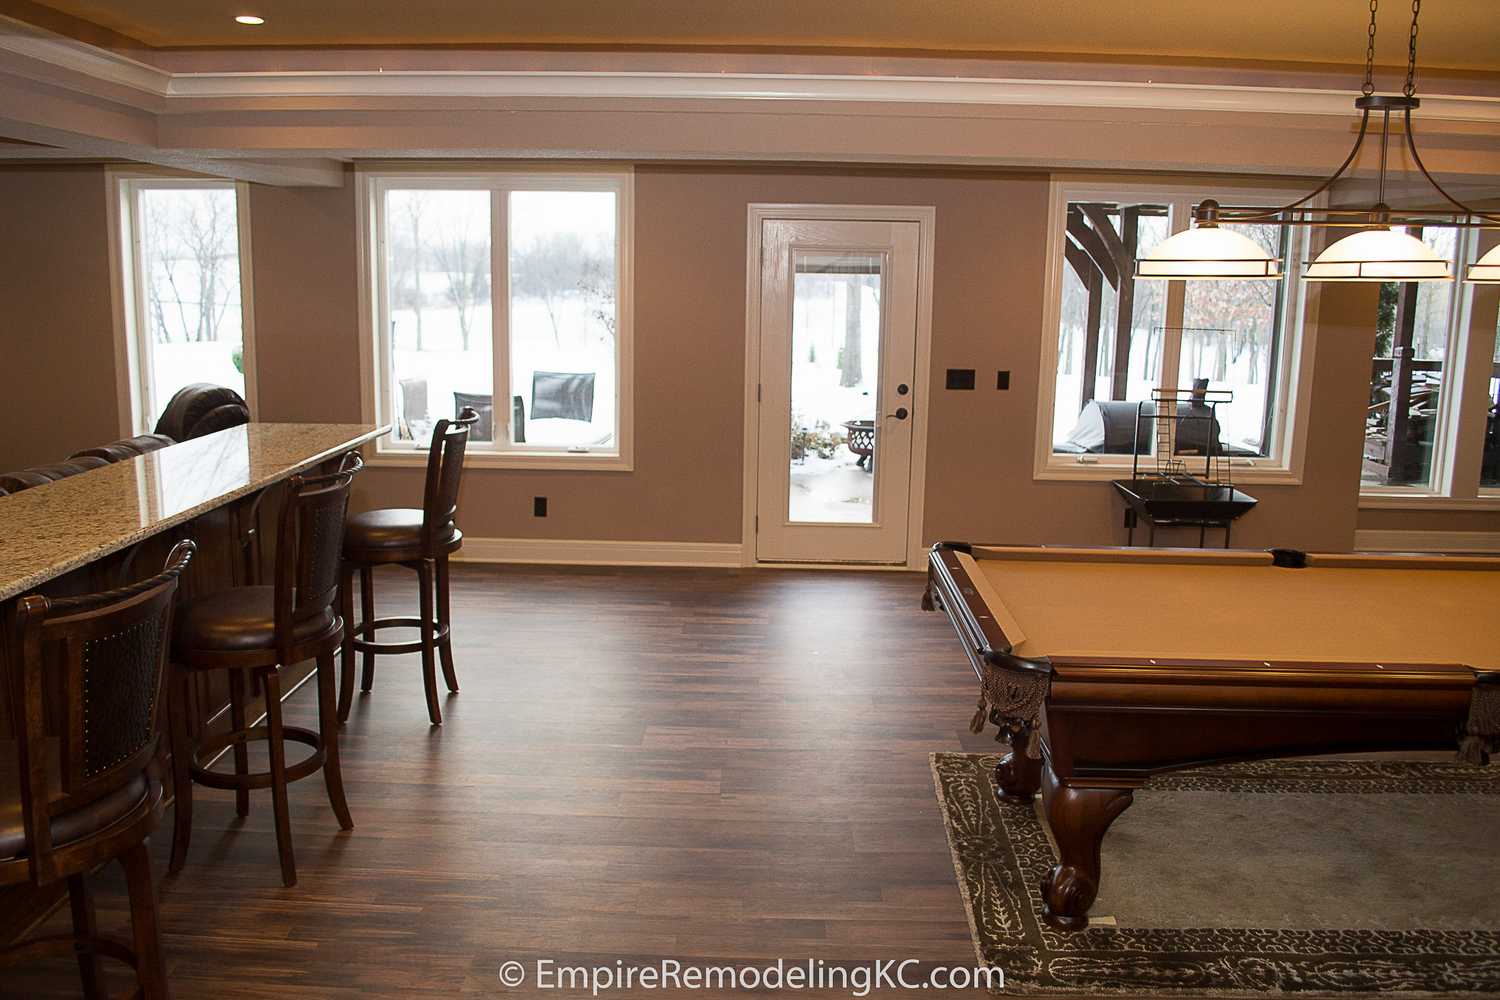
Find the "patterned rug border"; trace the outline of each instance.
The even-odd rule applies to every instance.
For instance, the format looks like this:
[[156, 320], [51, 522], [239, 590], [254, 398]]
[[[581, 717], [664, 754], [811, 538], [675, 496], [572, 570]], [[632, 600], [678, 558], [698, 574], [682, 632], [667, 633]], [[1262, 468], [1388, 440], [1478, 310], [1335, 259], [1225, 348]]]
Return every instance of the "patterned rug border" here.
[[[1388, 994], [1416, 1000], [1476, 1000], [1500, 996], [1500, 931], [1419, 931], [1091, 927], [1071, 935], [1055, 931], [1041, 921], [1040, 877], [1053, 858], [1045, 827], [1029, 806], [999, 802], [989, 777], [999, 754], [943, 752], [928, 757], [977, 962], [1005, 970], [1006, 985], [999, 995], [1037, 997], [1129, 997], [1336, 1000]], [[1254, 793], [1389, 794], [1393, 780], [1415, 785], [1419, 794], [1500, 794], [1500, 768], [1478, 769], [1446, 762], [1317, 760], [1246, 763], [1191, 770], [1153, 779], [1149, 787], [1182, 791], [1237, 791]], [[1120, 976], [1145, 972], [1151, 980], [1119, 986]], [[1000, 931], [1008, 927], [1014, 944], [1005, 947]], [[1349, 985], [1329, 989], [1331, 979], [1344, 979]], [[987, 919], [999, 925], [995, 933], [980, 924]], [[969, 820], [962, 830], [956, 816]]]

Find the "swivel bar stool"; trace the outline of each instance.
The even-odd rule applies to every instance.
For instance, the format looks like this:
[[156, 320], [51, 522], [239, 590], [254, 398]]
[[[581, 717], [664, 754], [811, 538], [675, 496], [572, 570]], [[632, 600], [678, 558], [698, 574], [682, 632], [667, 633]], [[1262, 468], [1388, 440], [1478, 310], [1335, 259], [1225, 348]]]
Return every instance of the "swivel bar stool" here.
[[[279, 521], [273, 585], [237, 587], [192, 599], [181, 609], [173, 645], [172, 757], [176, 797], [174, 837], [169, 871], [183, 868], [191, 836], [193, 783], [236, 791], [236, 813], [248, 815], [250, 789], [271, 788], [282, 883], [288, 887], [297, 883], [287, 796], [287, 784], [322, 770], [330, 802], [342, 829], [353, 829], [341, 779], [335, 713], [335, 653], [343, 639], [344, 624], [336, 609], [341, 549], [350, 485], [363, 462], [351, 452], [336, 473], [309, 478], [291, 477]], [[232, 731], [197, 742], [192, 741], [186, 721], [190, 674], [211, 670], [228, 670]], [[317, 659], [319, 732], [282, 724], [280, 669], [310, 659]], [[245, 677], [255, 677], [264, 695], [266, 725], [247, 726]], [[269, 770], [250, 773], [246, 743], [250, 740], [268, 741]], [[234, 773], [212, 770], [204, 764], [225, 748], [233, 748]], [[291, 766], [286, 763], [285, 740], [312, 747], [311, 755]]]
[[[373, 682], [375, 653], [421, 652], [430, 724], [442, 724], [436, 684], [434, 654], [439, 654], [448, 691], [458, 692], [451, 645], [448, 555], [460, 548], [463, 539], [455, 521], [464, 454], [469, 434], [480, 415], [471, 407], [463, 407], [455, 421], [439, 420], [433, 432], [428, 458], [423, 509], [391, 508], [356, 513], [349, 518], [345, 539], [341, 597], [344, 618], [353, 619], [353, 575], [357, 567], [361, 578], [362, 619], [346, 632], [342, 654], [339, 722], [346, 722], [352, 705], [355, 650], [363, 654], [361, 691], [370, 692]], [[388, 563], [415, 569], [420, 585], [419, 617], [374, 618], [373, 567]], [[408, 642], [380, 642], [373, 639], [378, 630], [392, 627], [419, 628], [420, 639]]]
[[[101, 956], [123, 961], [135, 970], [138, 997], [161, 1000], [170, 996], [161, 949], [157, 904], [146, 840], [164, 816], [163, 791], [156, 763], [161, 699], [178, 579], [193, 557], [194, 543], [182, 540], [172, 550], [160, 575], [124, 588], [86, 596], [54, 599], [34, 595], [19, 600], [10, 663], [7, 691], [14, 695], [15, 739], [0, 740], [0, 886], [28, 883], [39, 886], [67, 880], [74, 933], [36, 938], [0, 950], [0, 967], [45, 954], [74, 953], [87, 997], [105, 996]], [[98, 935], [87, 876], [113, 859], [126, 870], [134, 947]], [[57, 728], [49, 733], [44, 721], [51, 719]]]

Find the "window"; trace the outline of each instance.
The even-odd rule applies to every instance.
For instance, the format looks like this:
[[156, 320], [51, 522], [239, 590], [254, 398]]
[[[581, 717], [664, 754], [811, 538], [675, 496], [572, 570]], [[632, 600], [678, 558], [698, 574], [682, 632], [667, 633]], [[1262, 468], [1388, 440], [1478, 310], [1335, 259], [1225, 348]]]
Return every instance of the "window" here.
[[[1500, 396], [1500, 351], [1493, 291], [1481, 299], [1485, 287], [1463, 282], [1385, 283], [1379, 290], [1362, 456], [1361, 507], [1500, 507], [1500, 446], [1496, 430], [1496, 406]], [[1461, 275], [1478, 254], [1481, 231], [1433, 227], [1410, 231], [1447, 259], [1454, 274]]]
[[[1041, 403], [1036, 474], [1043, 478], [1109, 478], [1129, 468], [1134, 450], [1152, 451], [1150, 425], [1143, 425], [1140, 446], [1135, 432], [1140, 403], [1149, 411], [1154, 389], [1233, 394], [1231, 402], [1218, 403], [1216, 451], [1229, 457], [1234, 476], [1287, 479], [1293, 472], [1295, 393], [1302, 362], [1302, 293], [1296, 281], [1136, 281], [1133, 261], [1190, 223], [1192, 206], [1209, 192], [1130, 184], [1100, 186], [1059, 182], [1053, 185], [1054, 248], [1049, 265], [1051, 297], [1044, 342]], [[1289, 227], [1269, 224], [1233, 226], [1294, 267], [1305, 237]], [[1191, 453], [1203, 454], [1203, 433], [1192, 434], [1184, 421], [1174, 437], [1178, 454], [1192, 469]], [[1289, 192], [1243, 191], [1237, 203], [1274, 205], [1297, 196]]]
[[121, 369], [128, 383], [122, 395], [130, 410], [121, 421], [133, 433], [149, 432], [174, 394], [186, 384], [208, 382], [232, 388], [254, 404], [254, 386], [248, 302], [242, 290], [246, 260], [242, 194], [235, 182], [112, 174], [115, 191], [111, 209], [120, 279], [119, 314], [122, 320]]
[[[1380, 287], [1369, 405], [1365, 423], [1365, 440], [1361, 479], [1363, 488], [1386, 486], [1415, 487], [1430, 491], [1437, 469], [1436, 448], [1449, 406], [1444, 384], [1449, 373], [1450, 344], [1457, 344], [1455, 284], [1450, 282], [1386, 283]], [[1458, 230], [1434, 228], [1415, 233], [1438, 254], [1447, 258], [1454, 272], [1460, 272]]]
[[361, 173], [367, 216], [368, 281], [376, 420], [393, 424], [393, 432], [379, 444], [379, 456], [421, 461], [436, 423], [469, 405], [480, 413], [469, 450], [477, 463], [513, 466], [628, 468], [630, 460], [630, 316], [628, 305], [630, 175], [618, 172], [436, 173], [391, 170]]
[[1488, 389], [1485, 408], [1485, 427], [1482, 452], [1480, 486], [1486, 489], [1500, 489], [1500, 425], [1500, 390], [1500, 319], [1496, 320], [1496, 335], [1489, 376], [1485, 381]]

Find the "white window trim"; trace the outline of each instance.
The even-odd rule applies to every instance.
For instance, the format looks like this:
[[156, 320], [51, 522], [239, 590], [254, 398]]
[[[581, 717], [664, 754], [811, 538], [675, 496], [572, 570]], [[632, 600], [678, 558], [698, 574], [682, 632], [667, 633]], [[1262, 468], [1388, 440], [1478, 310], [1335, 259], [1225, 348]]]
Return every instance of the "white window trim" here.
[[[1082, 200], [1118, 201], [1125, 197], [1172, 204], [1171, 233], [1188, 228], [1191, 204], [1214, 194], [1231, 193], [1235, 204], [1284, 204], [1303, 193], [1294, 189], [1217, 184], [1201, 181], [1149, 182], [1054, 175], [1050, 183], [1044, 300], [1033, 477], [1037, 480], [1072, 481], [1099, 481], [1116, 479], [1131, 469], [1131, 456], [1054, 454], [1052, 431], [1054, 414], [1064, 260], [1063, 236], [1068, 202]], [[1318, 286], [1288, 276], [1283, 287], [1283, 318], [1270, 454], [1265, 457], [1235, 460], [1232, 471], [1236, 482], [1291, 484], [1302, 483], [1316, 333]], [[1306, 231], [1293, 228], [1284, 266], [1289, 275], [1295, 275], [1306, 246]], [[1180, 306], [1184, 294], [1182, 282], [1172, 281], [1168, 289], [1168, 311]], [[1177, 352], [1163, 351], [1162, 373], [1177, 370]], [[1324, 200], [1321, 196], [1312, 204], [1319, 207]]]
[[142, 311], [144, 298], [141, 275], [135, 265], [139, 241], [135, 193], [144, 188], [212, 188], [233, 185], [235, 191], [242, 330], [242, 365], [245, 384], [244, 396], [253, 417], [258, 411], [258, 401], [249, 194], [247, 182], [207, 178], [173, 171], [109, 168], [105, 170], [108, 243], [119, 429], [123, 437], [152, 432], [147, 417], [153, 408], [148, 374], [149, 366], [141, 357], [152, 349], [145, 333], [149, 326]]
[[[1445, 352], [1445, 382], [1458, 391], [1445, 391], [1441, 396], [1438, 430], [1433, 449], [1431, 482], [1426, 485], [1404, 486], [1361, 483], [1358, 508], [1397, 510], [1500, 510], [1500, 488], [1480, 486], [1481, 459], [1489, 399], [1489, 382], [1495, 347], [1496, 326], [1493, 311], [1477, 308], [1475, 300], [1483, 288], [1462, 280], [1453, 291], [1453, 306], [1449, 312]], [[1455, 274], [1461, 276], [1478, 255], [1480, 231], [1458, 230], [1454, 262]]]
[[[384, 255], [380, 252], [378, 220], [382, 211], [383, 193], [391, 180], [402, 186], [418, 183], [436, 188], [562, 190], [613, 190], [616, 194], [617, 290], [617, 449], [604, 454], [533, 447], [501, 451], [470, 445], [464, 465], [477, 468], [634, 471], [633, 247], [634, 248], [634, 171], [629, 165], [596, 165], [364, 162], [356, 167], [362, 417], [366, 423], [392, 423], [393, 430], [367, 449], [367, 461], [376, 466], [423, 467], [427, 460], [427, 448], [394, 447], [388, 335], [381, 324]], [[505, 385], [509, 367], [506, 198], [492, 198], [491, 292], [495, 341], [505, 340], [505, 349], [495, 351], [495, 385]], [[510, 406], [495, 406], [496, 439], [509, 435]]]

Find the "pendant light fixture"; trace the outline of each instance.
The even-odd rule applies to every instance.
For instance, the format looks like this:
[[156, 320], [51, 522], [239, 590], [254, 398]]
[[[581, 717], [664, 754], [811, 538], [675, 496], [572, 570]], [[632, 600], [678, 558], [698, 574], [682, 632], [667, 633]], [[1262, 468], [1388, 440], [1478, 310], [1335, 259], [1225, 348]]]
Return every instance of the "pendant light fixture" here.
[[1500, 244], [1489, 251], [1471, 266], [1467, 275], [1467, 280], [1472, 283], [1491, 284], [1500, 284]]
[[[1427, 170], [1418, 152], [1412, 126], [1412, 111], [1421, 105], [1415, 94], [1416, 48], [1421, 0], [1413, 0], [1405, 85], [1401, 95], [1377, 95], [1374, 91], [1374, 46], [1378, 0], [1371, 0], [1364, 82], [1354, 107], [1362, 114], [1354, 146], [1338, 169], [1306, 196], [1279, 208], [1221, 206], [1215, 199], [1206, 199], [1193, 210], [1193, 227], [1169, 237], [1136, 262], [1137, 278], [1174, 280], [1275, 279], [1282, 276], [1279, 262], [1251, 239], [1222, 227], [1226, 224], [1261, 224], [1355, 230], [1330, 244], [1303, 271], [1303, 280], [1393, 282], [1454, 280], [1447, 261], [1407, 230], [1437, 227], [1461, 229], [1500, 228], [1500, 216], [1474, 210], [1449, 194]], [[1443, 212], [1393, 211], [1385, 201], [1392, 113], [1402, 115], [1406, 149], [1423, 177], [1452, 209]], [[1357, 157], [1370, 131], [1371, 113], [1380, 115], [1380, 159], [1376, 203], [1364, 210], [1310, 208], [1305, 206], [1340, 179]], [[1469, 268], [1467, 280], [1500, 284], [1500, 250], [1497, 246]]]

